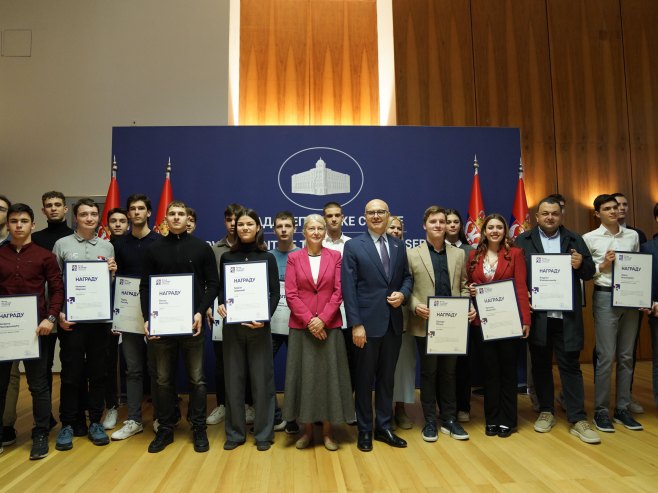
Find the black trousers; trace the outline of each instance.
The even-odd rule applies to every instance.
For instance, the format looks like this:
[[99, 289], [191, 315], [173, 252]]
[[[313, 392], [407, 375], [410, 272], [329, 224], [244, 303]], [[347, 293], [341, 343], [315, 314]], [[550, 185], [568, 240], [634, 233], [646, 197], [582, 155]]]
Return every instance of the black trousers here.
[[484, 405], [486, 424], [491, 425], [505, 426], [512, 428], [517, 427], [517, 386], [518, 382], [517, 371], [518, 354], [521, 343], [518, 338], [487, 341], [482, 342], [482, 361], [484, 377]]
[[395, 369], [399, 354], [401, 342], [401, 335], [396, 335], [390, 326], [383, 337], [368, 337], [364, 348], [355, 347], [356, 363], [356, 372], [354, 381], [355, 389], [355, 403], [358, 431], [363, 432], [372, 432], [373, 426], [372, 390], [373, 380], [375, 385], [375, 407], [376, 415], [374, 421], [375, 428], [383, 430], [390, 429], [393, 415], [393, 393]]
[[78, 417], [80, 394], [80, 388], [84, 385], [85, 371], [86, 367], [89, 387], [88, 398], [90, 423], [99, 423], [103, 414], [107, 366], [106, 361], [107, 345], [111, 324], [105, 323], [80, 323], [73, 326], [71, 331], [60, 331], [60, 357], [62, 365], [61, 376], [61, 404], [60, 408], [61, 414], [60, 418], [63, 426], [73, 425]]
[[427, 337], [416, 337], [420, 363], [420, 398], [424, 416], [426, 422], [436, 422], [436, 407], [438, 402], [440, 413], [440, 418], [442, 422], [454, 420], [456, 413], [456, 368], [457, 356], [447, 355], [426, 355]]
[[532, 363], [532, 372], [535, 388], [541, 411], [554, 413], [554, 382], [552, 368], [553, 353], [555, 353], [561, 380], [568, 422], [573, 423], [586, 419], [586, 414], [584, 408], [584, 390], [583, 379], [579, 361], [580, 351], [567, 352], [565, 349], [564, 340], [563, 319], [548, 318], [547, 335], [547, 346], [529, 345]]

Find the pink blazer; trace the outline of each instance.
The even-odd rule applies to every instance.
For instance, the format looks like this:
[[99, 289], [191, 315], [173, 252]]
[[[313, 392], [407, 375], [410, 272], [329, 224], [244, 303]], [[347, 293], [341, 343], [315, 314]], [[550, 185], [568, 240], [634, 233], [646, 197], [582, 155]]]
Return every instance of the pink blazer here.
[[287, 303], [291, 311], [289, 327], [295, 329], [306, 329], [308, 322], [317, 315], [325, 324], [328, 329], [342, 327], [342, 318], [340, 312], [342, 297], [340, 276], [341, 266], [341, 253], [327, 248], [321, 250], [320, 268], [317, 283], [313, 281], [307, 249], [303, 248], [288, 255], [285, 279], [285, 289]]

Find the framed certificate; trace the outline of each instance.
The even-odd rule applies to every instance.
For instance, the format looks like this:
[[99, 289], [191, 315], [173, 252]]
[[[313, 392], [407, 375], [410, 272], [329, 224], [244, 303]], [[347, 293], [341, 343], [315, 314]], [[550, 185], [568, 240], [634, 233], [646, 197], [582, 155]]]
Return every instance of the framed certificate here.
[[149, 279], [149, 335], [163, 337], [168, 336], [193, 335], [194, 299], [194, 274], [179, 274], [177, 275], [151, 275]]
[[521, 337], [523, 332], [513, 280], [497, 281], [485, 284], [476, 285], [476, 300], [484, 341], [508, 338]]
[[219, 316], [217, 312], [218, 308], [218, 301], [216, 297], [212, 306], [212, 311], [213, 323], [211, 328], [211, 337], [212, 341], [223, 341], [223, 319]]
[[261, 322], [266, 322], [270, 321], [269, 310], [269, 291], [267, 267], [267, 261], [254, 261], [239, 263], [228, 263], [224, 265], [225, 295], [225, 307], [227, 312], [226, 323]]
[[71, 322], [108, 322], [112, 320], [111, 288], [111, 276], [106, 260], [86, 260], [84, 261], [66, 261], [64, 274], [65, 280], [65, 303], [64, 308], [67, 320]]
[[113, 330], [119, 332], [134, 333], [144, 335], [144, 321], [141, 309], [139, 288], [140, 278], [124, 276], [117, 276], [115, 280], [113, 315]]
[[287, 335], [289, 334], [289, 328], [290, 310], [286, 302], [285, 289], [285, 282], [280, 280], [280, 296], [276, 311], [275, 312], [270, 321], [271, 332], [276, 334]]
[[571, 254], [532, 254], [531, 259], [531, 305], [533, 310], [544, 311], [573, 311], [573, 292]]
[[29, 359], [36, 359], [40, 357], [39, 339], [36, 330], [39, 325], [38, 314], [38, 295], [21, 295], [17, 296], [0, 296], [0, 361], [9, 361]]
[[471, 299], [463, 297], [428, 297], [427, 305], [429, 309], [429, 317], [426, 323], [426, 354], [438, 354], [463, 355], [467, 353], [468, 333], [468, 315]]
[[615, 252], [615, 260], [613, 264], [612, 275], [612, 293], [611, 302], [613, 307], [636, 308], [651, 308], [652, 304], [651, 296], [652, 290], [652, 263], [653, 259], [651, 253], [625, 252]]

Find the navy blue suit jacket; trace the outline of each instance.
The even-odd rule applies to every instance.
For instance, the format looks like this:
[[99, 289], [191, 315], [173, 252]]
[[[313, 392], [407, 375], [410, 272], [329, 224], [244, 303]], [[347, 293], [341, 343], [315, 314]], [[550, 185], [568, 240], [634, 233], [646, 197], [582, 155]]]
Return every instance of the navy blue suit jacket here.
[[386, 297], [396, 290], [404, 294], [406, 302], [410, 297], [413, 281], [408, 269], [406, 250], [404, 242], [386, 234], [390, 254], [390, 278], [387, 278], [376, 247], [370, 235], [365, 233], [345, 243], [342, 262], [341, 281], [348, 328], [363, 324], [367, 337], [382, 337], [386, 333], [390, 321], [395, 334], [402, 334], [403, 330], [402, 307], [394, 308], [387, 302]]

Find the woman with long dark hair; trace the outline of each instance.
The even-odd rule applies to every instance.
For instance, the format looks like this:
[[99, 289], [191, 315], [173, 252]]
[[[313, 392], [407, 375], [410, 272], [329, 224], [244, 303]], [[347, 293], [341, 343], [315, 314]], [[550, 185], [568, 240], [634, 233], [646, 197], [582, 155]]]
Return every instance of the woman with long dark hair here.
[[[468, 266], [468, 282], [471, 289], [471, 296], [475, 297], [475, 285], [483, 284], [513, 278], [517, 301], [522, 319], [523, 333], [522, 338], [527, 338], [530, 327], [530, 310], [526, 280], [526, 268], [523, 250], [511, 246], [508, 237], [508, 227], [504, 218], [499, 214], [494, 213], [487, 216], [483, 222], [481, 239], [477, 249], [470, 251]], [[484, 406], [486, 422], [485, 433], [489, 436], [509, 437], [515, 430], [517, 425], [517, 363], [520, 341], [516, 338], [485, 341], [482, 345], [482, 363], [485, 380]], [[473, 324], [480, 325], [480, 320], [476, 319]]]
[[[242, 323], [223, 324], [223, 346], [225, 373], [226, 399], [226, 412], [225, 423], [226, 435], [225, 450], [232, 450], [246, 442], [247, 433], [245, 415], [245, 391], [247, 375], [250, 380], [254, 403], [255, 415], [253, 432], [258, 451], [269, 450], [274, 437], [275, 388], [274, 383], [272, 340], [269, 322], [253, 321]], [[266, 261], [269, 290], [270, 318], [276, 309], [280, 292], [276, 259], [267, 250], [259, 217], [253, 209], [246, 208], [236, 213], [236, 241], [229, 252], [223, 254], [220, 261], [220, 287], [218, 312], [222, 318], [226, 318], [224, 283], [226, 265], [232, 263]]]

